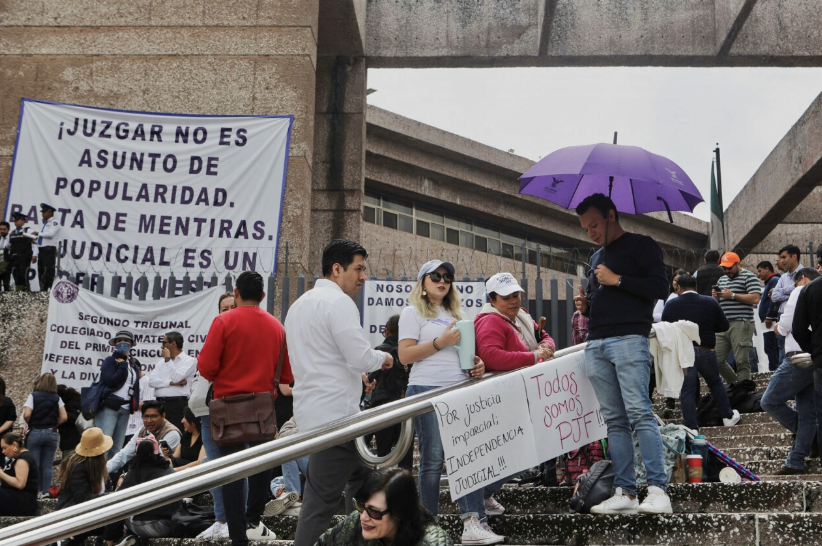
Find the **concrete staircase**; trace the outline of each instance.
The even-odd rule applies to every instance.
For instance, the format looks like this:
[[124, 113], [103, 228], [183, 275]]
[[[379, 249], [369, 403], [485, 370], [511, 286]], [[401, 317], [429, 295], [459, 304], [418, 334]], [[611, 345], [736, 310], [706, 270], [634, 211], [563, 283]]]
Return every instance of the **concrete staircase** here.
[[[506, 544], [618, 546], [623, 545], [717, 545], [752, 546], [822, 544], [822, 471], [818, 460], [807, 462], [808, 474], [786, 477], [772, 475], [783, 466], [792, 438], [781, 426], [764, 413], [743, 415], [740, 424], [732, 428], [716, 427], [700, 429], [712, 443], [762, 477], [763, 482], [684, 484], [671, 484], [670, 493], [675, 513], [671, 515], [592, 516], [567, 513], [567, 501], [571, 495], [571, 487], [505, 487], [495, 498], [507, 508], [504, 515], [491, 517], [490, 522], [496, 532], [507, 536]], [[455, 543], [459, 543], [462, 526], [455, 504], [451, 502], [447, 490], [441, 492], [440, 524], [451, 532]], [[282, 540], [277, 542], [290, 546], [298, 520], [293, 517], [274, 517], [262, 519]], [[189, 546], [209, 544], [188, 539], [152, 539], [149, 546]], [[657, 411], [671, 422], [682, 422], [680, 409], [667, 409], [662, 398], [656, 397], [655, 402]], [[756, 374], [757, 390], [764, 391], [769, 374]], [[25, 518], [0, 518], [0, 526], [6, 526]], [[195, 499], [198, 504], [210, 503], [210, 495], [204, 494]], [[43, 511], [53, 510], [55, 501], [43, 501]], [[343, 517], [341, 510], [336, 520]]]

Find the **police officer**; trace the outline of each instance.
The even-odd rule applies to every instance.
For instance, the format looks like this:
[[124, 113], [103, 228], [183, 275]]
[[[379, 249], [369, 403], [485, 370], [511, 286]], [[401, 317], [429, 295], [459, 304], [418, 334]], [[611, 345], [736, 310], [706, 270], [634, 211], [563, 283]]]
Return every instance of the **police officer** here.
[[11, 259], [12, 274], [16, 286], [16, 290], [21, 291], [29, 291], [28, 274], [28, 270], [31, 265], [37, 262], [38, 249], [34, 243], [37, 237], [30, 231], [28, 227], [24, 227], [27, 217], [23, 213], [15, 212], [12, 215], [16, 229], [11, 232], [9, 236], [9, 248]]
[[0, 221], [0, 287], [5, 292], [10, 292], [10, 282], [11, 270], [10, 261], [9, 240], [10, 224], [5, 221]]
[[38, 273], [40, 282], [41, 290], [46, 291], [50, 289], [53, 283], [56, 271], [56, 264], [57, 250], [60, 242], [58, 236], [61, 226], [59, 222], [53, 218], [56, 209], [52, 206], [45, 203], [41, 203], [41, 215], [43, 219], [43, 228], [38, 232], [32, 232], [37, 238], [37, 243], [39, 248], [38, 267]]

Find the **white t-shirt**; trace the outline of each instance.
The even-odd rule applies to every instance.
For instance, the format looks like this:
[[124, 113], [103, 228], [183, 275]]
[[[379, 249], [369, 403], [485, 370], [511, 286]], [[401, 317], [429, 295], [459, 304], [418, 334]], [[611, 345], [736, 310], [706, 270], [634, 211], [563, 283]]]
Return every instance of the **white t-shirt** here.
[[[24, 404], [24, 407], [27, 407], [33, 410], [34, 408], [33, 394], [29, 394]], [[58, 397], [58, 407], [64, 407], [64, 403], [62, 399]]]
[[126, 381], [120, 389], [112, 393], [113, 395], [125, 400], [130, 400], [131, 398], [130, 391], [138, 380], [137, 374], [129, 364], [128, 369], [128, 373]]
[[[453, 384], [463, 380], [467, 377], [461, 369], [457, 349], [451, 345], [441, 349], [430, 356], [414, 364], [410, 372], [409, 385], [426, 386], [444, 386]], [[399, 341], [406, 339], [413, 339], [419, 344], [427, 343], [440, 336], [444, 333], [447, 326], [456, 320], [441, 307], [438, 308], [438, 316], [433, 319], [424, 319], [414, 306], [407, 306], [401, 313], [399, 323]]]

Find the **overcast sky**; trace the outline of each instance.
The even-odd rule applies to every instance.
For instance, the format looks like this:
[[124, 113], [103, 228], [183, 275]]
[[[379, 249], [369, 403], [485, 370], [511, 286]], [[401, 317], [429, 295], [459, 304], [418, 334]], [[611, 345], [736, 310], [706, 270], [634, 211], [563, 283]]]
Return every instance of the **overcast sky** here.
[[[689, 175], [707, 201], [709, 196], [712, 150], [720, 143], [724, 207], [728, 206], [772, 150], [822, 90], [822, 69], [792, 68], [499, 68], [495, 69], [371, 69], [368, 75], [368, 87], [378, 90], [367, 97], [370, 104], [480, 142], [535, 160], [565, 146], [612, 141], [614, 131], [618, 131], [620, 144], [636, 145], [672, 159]], [[694, 214], [705, 221], [709, 216], [709, 203], [697, 205]]]

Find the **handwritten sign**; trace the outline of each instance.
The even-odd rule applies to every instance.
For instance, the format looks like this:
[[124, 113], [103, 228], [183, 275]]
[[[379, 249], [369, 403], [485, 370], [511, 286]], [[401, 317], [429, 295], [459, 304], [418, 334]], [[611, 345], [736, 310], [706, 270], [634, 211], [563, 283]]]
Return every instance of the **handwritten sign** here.
[[473, 388], [460, 390], [442, 395], [432, 401], [442, 440], [451, 496], [453, 500], [539, 463], [522, 378], [514, 373], [481, 383]]
[[540, 461], [548, 460], [606, 436], [606, 426], [592, 386], [584, 370], [585, 354], [581, 351], [570, 355], [538, 364], [520, 371], [521, 376], [525, 383], [538, 456]]

